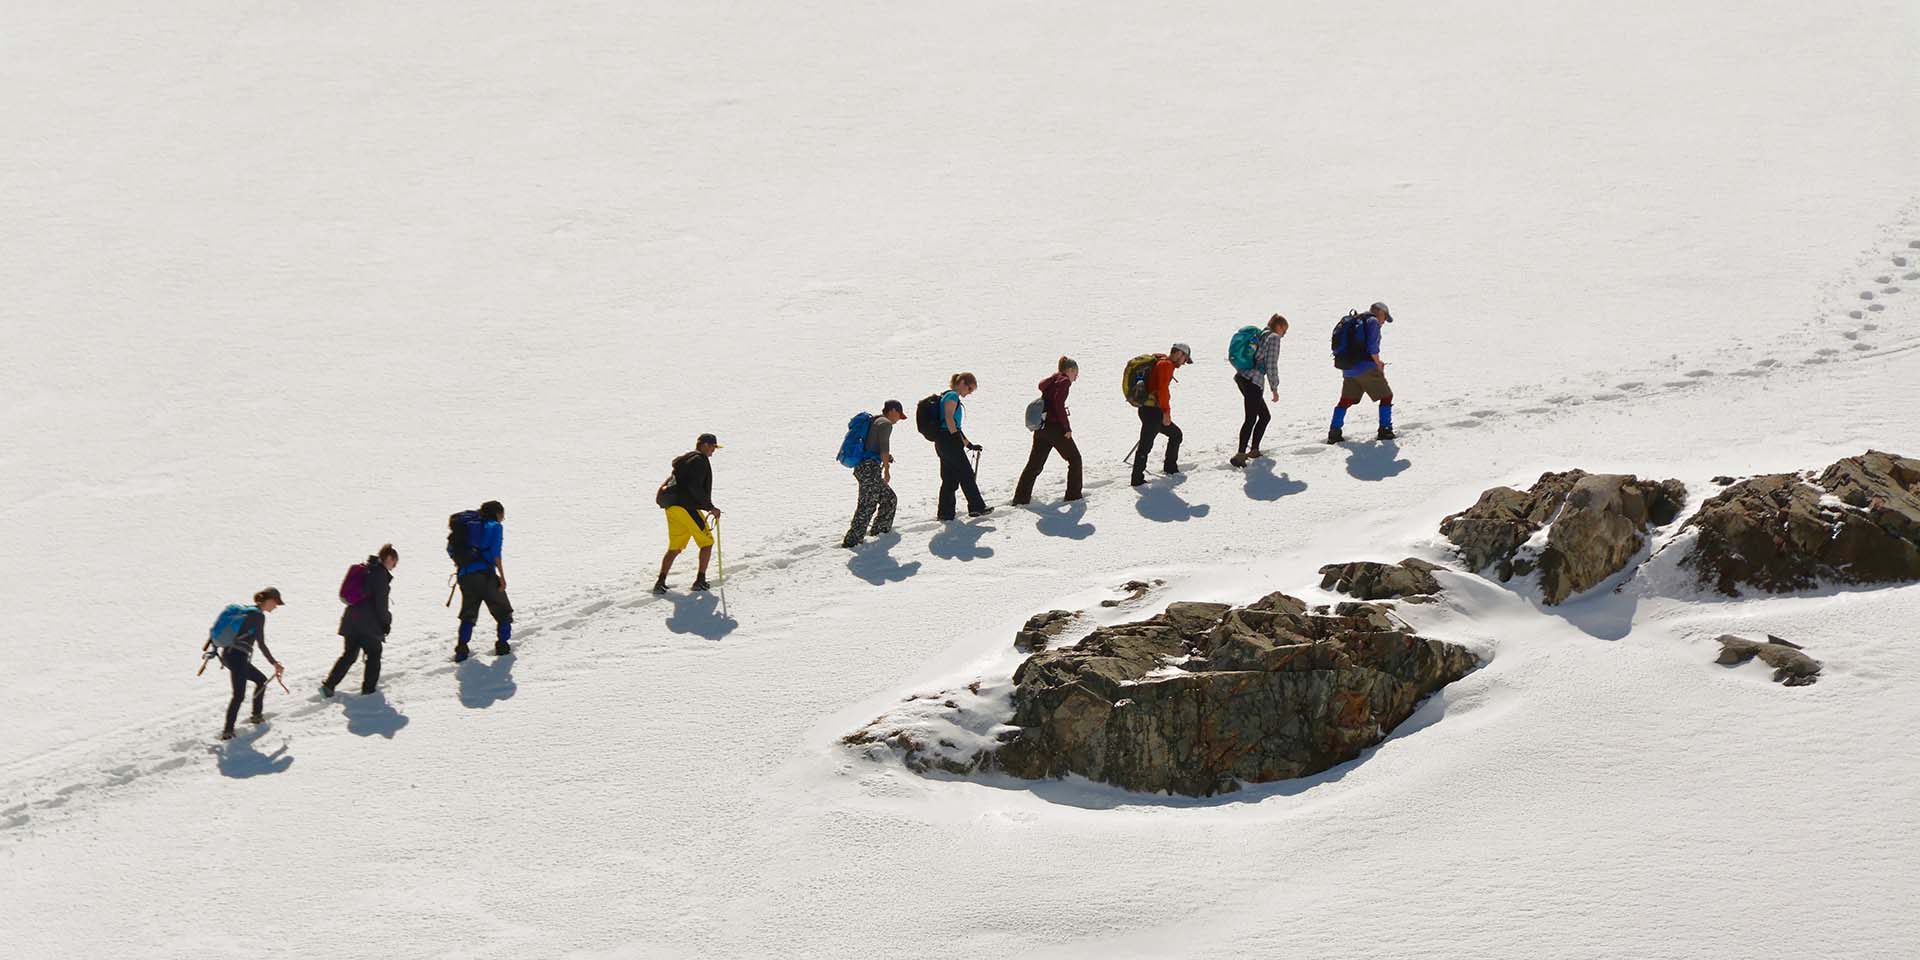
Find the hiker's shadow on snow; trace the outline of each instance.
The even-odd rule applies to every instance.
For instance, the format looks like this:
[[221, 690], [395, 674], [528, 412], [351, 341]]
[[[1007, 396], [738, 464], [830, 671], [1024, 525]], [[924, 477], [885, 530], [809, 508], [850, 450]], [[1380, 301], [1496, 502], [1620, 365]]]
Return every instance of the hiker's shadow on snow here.
[[1347, 471], [1352, 477], [1364, 481], [1378, 481], [1396, 476], [1412, 466], [1410, 461], [1399, 457], [1399, 449], [1396, 442], [1390, 440], [1371, 443], [1360, 443], [1349, 448]]
[[722, 613], [717, 595], [711, 592], [702, 591], [683, 595], [675, 594], [668, 596], [675, 610], [665, 619], [665, 625], [671, 632], [697, 636], [710, 640], [718, 640], [734, 631], [738, 626], [738, 621]]
[[385, 692], [378, 692], [347, 698], [342, 705], [349, 732], [359, 736], [380, 736], [391, 739], [411, 721], [386, 699]]
[[1035, 528], [1043, 535], [1078, 540], [1083, 540], [1092, 536], [1097, 528], [1083, 521], [1088, 508], [1084, 499], [1046, 507], [1029, 507], [1040, 516]]
[[1183, 474], [1163, 480], [1155, 481], [1142, 488], [1136, 488], [1138, 495], [1136, 509], [1142, 517], [1155, 522], [1182, 522], [1207, 516], [1211, 508], [1204, 504], [1190, 504], [1175, 491], [1187, 479]]
[[1258, 501], [1275, 501], [1287, 496], [1303, 492], [1308, 486], [1305, 482], [1293, 479], [1285, 473], [1275, 474], [1273, 464], [1270, 460], [1260, 459], [1249, 462], [1245, 469], [1245, 493], [1251, 499]]
[[902, 540], [898, 533], [889, 533], [854, 548], [847, 564], [847, 569], [857, 577], [877, 586], [903, 581], [918, 573], [922, 566], [920, 560], [902, 564], [890, 555], [890, 550]]
[[928, 545], [929, 552], [938, 557], [965, 562], [992, 557], [995, 551], [989, 547], [982, 546], [979, 542], [984, 535], [998, 529], [981, 523], [966, 523], [953, 521], [945, 523], [931, 538]]
[[485, 709], [500, 701], [513, 697], [517, 691], [517, 683], [511, 675], [516, 654], [495, 657], [489, 663], [476, 655], [458, 664], [455, 671], [459, 686], [459, 699], [463, 706], [474, 709]]
[[271, 754], [262, 754], [255, 744], [264, 731], [257, 729], [215, 748], [220, 773], [230, 778], [241, 779], [284, 772], [293, 764], [294, 758], [288, 755], [288, 748], [284, 743]]

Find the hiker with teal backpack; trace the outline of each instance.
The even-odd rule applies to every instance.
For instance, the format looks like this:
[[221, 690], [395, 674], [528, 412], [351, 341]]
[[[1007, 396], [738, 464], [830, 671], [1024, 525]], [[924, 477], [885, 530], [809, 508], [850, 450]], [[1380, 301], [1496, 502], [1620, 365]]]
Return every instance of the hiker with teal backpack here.
[[858, 484], [858, 501], [851, 525], [841, 545], [848, 550], [856, 547], [868, 536], [878, 537], [891, 531], [898, 499], [890, 486], [890, 469], [893, 458], [889, 447], [894, 425], [905, 418], [903, 405], [897, 400], [887, 400], [879, 416], [863, 411], [851, 419], [837, 459], [842, 466], [850, 467]]
[[453, 653], [454, 663], [464, 662], [470, 655], [469, 643], [476, 625], [480, 607], [484, 604], [495, 621], [497, 638], [493, 654], [504, 657], [512, 651], [510, 640], [514, 613], [506, 592], [503, 557], [504, 507], [499, 501], [487, 501], [477, 510], [462, 511], [450, 516], [447, 553], [456, 565], [455, 575], [461, 598], [458, 639]]
[[207, 643], [203, 647], [202, 673], [207, 659], [217, 659], [229, 673], [232, 691], [220, 740], [233, 740], [235, 724], [250, 681], [255, 685], [250, 723], [257, 724], [264, 722], [264, 696], [268, 677], [250, 663], [255, 645], [274, 667], [273, 679], [279, 679], [284, 671], [283, 665], [272, 656], [264, 638], [265, 616], [284, 604], [280, 592], [273, 586], [255, 593], [252, 605], [232, 604], [224, 609], [211, 629]]
[[390, 592], [393, 572], [398, 562], [397, 550], [390, 544], [385, 544], [364, 563], [350, 566], [339, 589], [340, 599], [345, 605], [337, 633], [343, 638], [343, 651], [320, 686], [322, 696], [330, 699], [357, 658], [364, 655], [365, 663], [360, 693], [368, 696], [377, 690], [384, 641], [391, 629]]
[[1271, 411], [1262, 395], [1263, 384], [1273, 401], [1277, 402], [1277, 366], [1278, 352], [1289, 325], [1284, 317], [1275, 313], [1264, 328], [1247, 325], [1237, 331], [1230, 342], [1228, 361], [1235, 371], [1234, 381], [1243, 398], [1245, 414], [1240, 430], [1236, 455], [1229, 460], [1233, 467], [1241, 468], [1250, 460], [1262, 458], [1261, 441], [1271, 419]]
[[1374, 302], [1366, 313], [1351, 311], [1335, 325], [1331, 340], [1334, 364], [1344, 374], [1339, 401], [1334, 411], [1326, 443], [1333, 444], [1344, 442], [1343, 427], [1348, 408], [1357, 404], [1364, 395], [1377, 401], [1379, 405], [1377, 440], [1395, 440], [1391, 417], [1393, 393], [1384, 373], [1385, 363], [1379, 357], [1383, 325], [1394, 320], [1385, 302]]
[[1077, 362], [1063, 355], [1057, 362], [1057, 372], [1038, 384], [1040, 395], [1028, 408], [1027, 425], [1034, 435], [1029, 459], [1018, 481], [1011, 504], [1018, 506], [1030, 503], [1033, 488], [1051, 452], [1057, 449], [1068, 466], [1065, 501], [1081, 501], [1083, 460], [1074, 440], [1066, 402], [1069, 391], [1079, 374]]

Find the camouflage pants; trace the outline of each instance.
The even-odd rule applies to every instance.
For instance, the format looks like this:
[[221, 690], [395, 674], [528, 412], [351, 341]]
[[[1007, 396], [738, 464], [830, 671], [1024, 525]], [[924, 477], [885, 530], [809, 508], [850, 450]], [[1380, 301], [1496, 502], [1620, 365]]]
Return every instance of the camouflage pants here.
[[862, 542], [868, 536], [878, 536], [891, 531], [898, 499], [883, 478], [882, 464], [877, 459], [861, 462], [853, 471], [859, 485], [858, 504], [843, 545], [852, 546]]

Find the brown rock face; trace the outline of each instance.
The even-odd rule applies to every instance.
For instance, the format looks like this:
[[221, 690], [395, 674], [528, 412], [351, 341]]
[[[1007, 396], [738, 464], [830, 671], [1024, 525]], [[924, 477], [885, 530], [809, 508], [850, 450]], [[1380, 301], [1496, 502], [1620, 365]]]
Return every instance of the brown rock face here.
[[981, 758], [981, 765], [1031, 779], [1073, 774], [1135, 790], [1203, 796], [1237, 789], [1240, 784], [1307, 776], [1351, 759], [1386, 736], [1430, 693], [1472, 671], [1479, 661], [1465, 648], [1413, 635], [1370, 604], [1341, 605], [1347, 615], [1313, 615], [1298, 599], [1276, 593], [1246, 607], [1178, 602], [1150, 620], [1098, 629], [1075, 646], [1031, 656], [1015, 674], [1013, 726], [997, 750]]
[[[1673, 521], [1685, 499], [1685, 486], [1675, 479], [1658, 482], [1627, 475], [1595, 474], [1574, 470], [1544, 474], [1527, 492], [1505, 487], [1486, 490], [1472, 508], [1444, 519], [1440, 532], [1459, 548], [1468, 565], [1477, 572], [1492, 567], [1502, 582], [1538, 571], [1545, 603], [1558, 604], [1622, 571], [1644, 547], [1647, 530]], [[1536, 552], [1525, 547], [1541, 529], [1550, 526], [1545, 547]]]
[[1757, 656], [1767, 665], [1776, 668], [1772, 679], [1787, 686], [1802, 686], [1814, 683], [1822, 667], [1821, 663], [1804, 653], [1801, 646], [1770, 635], [1765, 643], [1731, 635], [1722, 635], [1717, 639], [1722, 648], [1716, 662], [1725, 665], [1739, 665]]
[[1705, 503], [1687, 525], [1700, 536], [1681, 564], [1695, 571], [1701, 584], [1736, 597], [1743, 585], [1774, 593], [1814, 588], [1823, 582], [1854, 584], [1901, 582], [1920, 579], [1920, 460], [1870, 450], [1864, 455], [1837, 461], [1812, 480], [1793, 474], [1764, 475], [1740, 481]]
[[1034, 652], [1045, 649], [1053, 638], [1063, 631], [1079, 617], [1078, 613], [1065, 610], [1051, 610], [1032, 616], [1015, 636], [1014, 647], [1021, 652]]
[[1415, 558], [1408, 558], [1397, 564], [1358, 562], [1323, 566], [1319, 571], [1323, 578], [1321, 587], [1350, 595], [1362, 600], [1386, 599], [1439, 593], [1441, 587], [1431, 572], [1444, 568]]

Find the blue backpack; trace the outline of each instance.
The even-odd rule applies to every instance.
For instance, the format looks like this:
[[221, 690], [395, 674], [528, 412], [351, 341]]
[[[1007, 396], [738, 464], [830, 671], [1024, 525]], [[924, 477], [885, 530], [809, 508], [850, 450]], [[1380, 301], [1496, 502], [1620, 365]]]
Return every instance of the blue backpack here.
[[465, 510], [449, 516], [449, 532], [447, 540], [447, 554], [458, 568], [476, 564], [485, 563], [486, 559], [475, 543], [482, 536], [486, 519], [478, 510]]
[[1336, 323], [1331, 339], [1334, 366], [1338, 369], [1347, 370], [1368, 359], [1365, 315], [1354, 312], [1348, 314]]
[[863, 411], [852, 417], [848, 424], [848, 430], [837, 455], [838, 461], [843, 467], [854, 468], [867, 460], [878, 459], [878, 454], [866, 450], [866, 440], [873, 418], [873, 413]]
[[1233, 335], [1227, 353], [1227, 358], [1232, 367], [1238, 371], [1252, 371], [1256, 365], [1258, 344], [1263, 331], [1261, 327], [1248, 325], [1241, 328]]
[[256, 607], [240, 604], [232, 604], [223, 609], [210, 630], [209, 643], [213, 648], [222, 652], [231, 647], [240, 636], [248, 616], [257, 610]]

